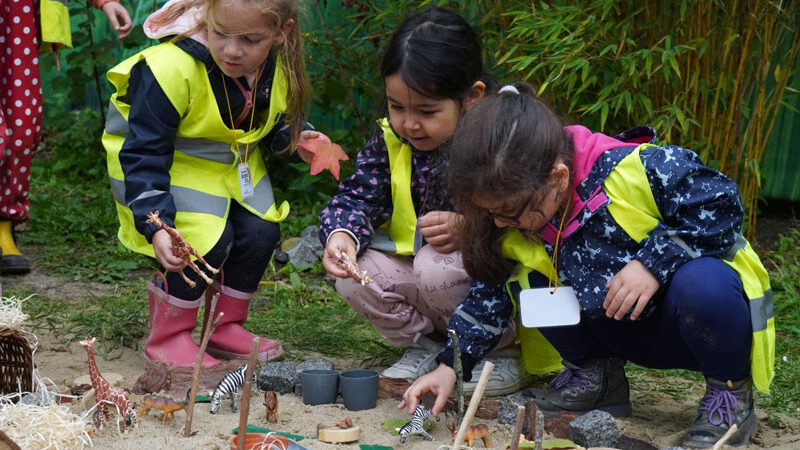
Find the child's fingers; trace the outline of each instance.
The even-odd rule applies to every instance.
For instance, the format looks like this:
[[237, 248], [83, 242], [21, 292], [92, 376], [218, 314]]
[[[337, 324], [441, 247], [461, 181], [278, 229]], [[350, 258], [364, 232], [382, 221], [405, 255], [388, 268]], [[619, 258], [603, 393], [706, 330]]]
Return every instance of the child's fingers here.
[[442, 395], [442, 392], [437, 392], [435, 401], [431, 411], [433, 416], [438, 416], [441, 412], [445, 408], [448, 397], [447, 395]]
[[606, 316], [610, 318], [614, 316], [624, 300], [628, 293], [628, 289], [624, 285], [617, 287], [616, 285], [612, 285], [612, 287], [609, 291], [604, 302], [606, 310]]
[[631, 291], [625, 297], [620, 306], [617, 310], [614, 316], [615, 320], [621, 320], [624, 316], [634, 305], [639, 297], [639, 293]]

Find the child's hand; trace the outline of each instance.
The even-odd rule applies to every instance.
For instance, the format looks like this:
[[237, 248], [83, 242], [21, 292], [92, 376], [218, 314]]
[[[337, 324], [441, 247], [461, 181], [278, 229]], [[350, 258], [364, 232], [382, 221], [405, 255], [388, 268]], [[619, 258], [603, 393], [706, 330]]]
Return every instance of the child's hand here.
[[299, 144], [307, 140], [318, 139], [322, 133], [312, 130], [305, 130], [300, 133], [300, 138], [298, 144], [297, 150], [298, 154], [303, 161], [310, 164], [315, 154]]
[[107, 17], [113, 29], [118, 31], [118, 38], [121, 40], [128, 36], [132, 30], [132, 21], [126, 8], [116, 1], [109, 1], [102, 6], [101, 8]]
[[357, 254], [355, 242], [351, 236], [347, 233], [340, 231], [330, 235], [324, 252], [322, 262], [323, 266], [328, 273], [336, 277], [343, 278], [348, 278], [350, 275], [338, 262], [342, 254], [346, 254], [357, 270]]
[[456, 379], [455, 371], [450, 367], [441, 362], [436, 369], [425, 375], [416, 379], [403, 395], [403, 399], [396, 408], [400, 409], [407, 408], [411, 415], [420, 403], [420, 399], [425, 393], [429, 392], [436, 396], [435, 402], [431, 412], [433, 416], [437, 416], [444, 408], [447, 400], [453, 389]]
[[650, 271], [639, 261], [634, 259], [619, 271], [605, 286], [609, 290], [602, 305], [606, 310], [606, 316], [621, 320], [635, 304], [635, 308], [630, 316], [631, 320], [637, 319], [649, 301], [659, 288], [660, 284]]
[[340, 168], [339, 161], [344, 161], [349, 159], [348, 157], [339, 145], [332, 142], [325, 134], [310, 130], [306, 130], [301, 133], [301, 138], [298, 144], [298, 151], [302, 159], [311, 164], [310, 175], [316, 175], [326, 168], [329, 169], [334, 178], [338, 181]]
[[173, 254], [172, 244], [172, 240], [170, 236], [165, 230], [161, 229], [154, 234], [152, 239], [152, 243], [157, 261], [168, 271], [175, 272], [181, 272], [187, 265], [186, 261], [181, 258], [177, 257]]
[[425, 237], [425, 239], [437, 252], [444, 253], [449, 253], [458, 249], [458, 236], [463, 218], [461, 215], [454, 212], [440, 211], [432, 211], [419, 218], [417, 224], [421, 234]]

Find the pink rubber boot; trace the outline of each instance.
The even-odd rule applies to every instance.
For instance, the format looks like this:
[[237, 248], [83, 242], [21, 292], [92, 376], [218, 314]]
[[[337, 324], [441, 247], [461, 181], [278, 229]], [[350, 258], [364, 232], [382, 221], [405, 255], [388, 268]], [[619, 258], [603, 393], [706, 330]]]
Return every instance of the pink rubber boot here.
[[[254, 335], [242, 327], [248, 316], [250, 300], [253, 294], [239, 291], [215, 282], [209, 289], [209, 293], [219, 293], [216, 309], [212, 317], [216, 317], [221, 312], [225, 313], [209, 340], [207, 348], [208, 353], [218, 358], [225, 359], [248, 359]], [[261, 363], [283, 358], [283, 351], [281, 342], [264, 337], [260, 337], [257, 357]]]
[[[150, 360], [174, 366], [194, 366], [200, 348], [193, 340], [190, 333], [195, 328], [200, 300], [192, 301], [182, 300], [169, 295], [151, 280], [148, 283], [148, 295], [150, 314], [150, 334], [145, 344], [144, 357]], [[203, 367], [215, 366], [219, 361], [205, 353], [202, 360]]]

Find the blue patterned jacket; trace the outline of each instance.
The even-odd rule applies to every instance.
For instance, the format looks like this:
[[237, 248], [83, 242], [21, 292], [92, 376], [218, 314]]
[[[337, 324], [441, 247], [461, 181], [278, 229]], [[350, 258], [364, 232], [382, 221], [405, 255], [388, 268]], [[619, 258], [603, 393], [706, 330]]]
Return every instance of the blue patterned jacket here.
[[[606, 321], [602, 305], [606, 294], [605, 284], [631, 260], [637, 259], [649, 269], [663, 287], [667, 286], [673, 273], [684, 263], [701, 256], [722, 256], [735, 243], [741, 234], [742, 208], [736, 184], [726, 176], [704, 165], [696, 153], [682, 147], [669, 145], [644, 149], [640, 154], [653, 195], [663, 220], [642, 242], [637, 243], [620, 227], [607, 210], [607, 199], [582, 208], [576, 208], [564, 228], [558, 254], [558, 276], [564, 285], [572, 286], [584, 311], [591, 317]], [[457, 308], [449, 323], [459, 336], [465, 379], [471, 378], [471, 370], [496, 343], [510, 323], [513, 306], [504, 284], [488, 284], [474, 280], [466, 299]], [[576, 164], [589, 161], [584, 175], [575, 181], [574, 202], [592, 203], [592, 197], [615, 166], [641, 143], [655, 141], [655, 132], [647, 127], [636, 127], [614, 138], [590, 131], [583, 127], [566, 127], [574, 135]], [[558, 217], [554, 219], [541, 233], [548, 254], [552, 257]], [[449, 342], [447, 347], [436, 359], [452, 366], [452, 348]], [[646, 317], [658, 308], [657, 293], [641, 317]], [[531, 285], [541, 285], [541, 280], [531, 280]]]

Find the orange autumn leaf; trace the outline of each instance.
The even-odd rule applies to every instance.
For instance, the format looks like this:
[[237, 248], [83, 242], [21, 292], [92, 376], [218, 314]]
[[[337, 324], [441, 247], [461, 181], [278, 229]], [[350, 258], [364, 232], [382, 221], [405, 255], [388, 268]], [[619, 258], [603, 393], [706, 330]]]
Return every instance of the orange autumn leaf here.
[[340, 169], [339, 160], [344, 161], [349, 159], [343, 150], [338, 144], [332, 143], [328, 137], [320, 133], [320, 137], [313, 139], [308, 139], [297, 144], [315, 155], [311, 160], [310, 175], [316, 175], [325, 169], [329, 169], [336, 180], [339, 180], [339, 175]]

